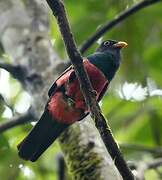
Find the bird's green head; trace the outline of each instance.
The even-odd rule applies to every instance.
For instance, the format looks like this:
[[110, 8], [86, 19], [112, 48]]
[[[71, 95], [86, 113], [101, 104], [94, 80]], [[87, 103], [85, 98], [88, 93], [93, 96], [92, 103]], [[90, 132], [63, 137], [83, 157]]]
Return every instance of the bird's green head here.
[[111, 81], [115, 74], [115, 73], [119, 67], [120, 63], [120, 58], [121, 60], [120, 54], [120, 50], [128, 45], [127, 44], [127, 43], [122, 41], [108, 40], [104, 41], [103, 41], [98, 48], [97, 48], [95, 53], [89, 56], [88, 57], [89, 61], [100, 69], [104, 74], [109, 81]]

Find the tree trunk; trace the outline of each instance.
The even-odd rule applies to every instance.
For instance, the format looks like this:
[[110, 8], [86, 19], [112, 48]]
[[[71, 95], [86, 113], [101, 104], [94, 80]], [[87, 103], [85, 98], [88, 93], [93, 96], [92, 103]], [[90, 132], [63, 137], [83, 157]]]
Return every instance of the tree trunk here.
[[[59, 57], [52, 47], [48, 35], [49, 26], [48, 15], [48, 9], [44, 1], [36, 0], [29, 0], [24, 2], [24, 4], [19, 0], [1, 0], [0, 5], [0, 20], [1, 24], [0, 29], [0, 40], [6, 54], [10, 55], [13, 65], [22, 65], [26, 70], [27, 76], [22, 86], [32, 97], [32, 105], [38, 118], [43, 110], [48, 98], [47, 93], [50, 86], [59, 74], [65, 68], [65, 64]], [[82, 179], [113, 180], [118, 180], [122, 179], [118, 172], [100, 137], [89, 115], [86, 120], [76, 123], [63, 133], [59, 140], [63, 152], [69, 169], [71, 172], [73, 179], [84, 180]]]

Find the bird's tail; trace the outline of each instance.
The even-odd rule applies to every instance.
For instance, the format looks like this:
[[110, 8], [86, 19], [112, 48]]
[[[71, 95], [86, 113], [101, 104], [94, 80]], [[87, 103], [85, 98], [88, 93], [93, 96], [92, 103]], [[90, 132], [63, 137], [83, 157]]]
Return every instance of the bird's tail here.
[[67, 124], [60, 123], [54, 120], [48, 112], [47, 110], [46, 110], [36, 125], [35, 125], [31, 131], [17, 147], [19, 156], [23, 159], [33, 161], [33, 162], [37, 160], [41, 155], [54, 141], [69, 125]]

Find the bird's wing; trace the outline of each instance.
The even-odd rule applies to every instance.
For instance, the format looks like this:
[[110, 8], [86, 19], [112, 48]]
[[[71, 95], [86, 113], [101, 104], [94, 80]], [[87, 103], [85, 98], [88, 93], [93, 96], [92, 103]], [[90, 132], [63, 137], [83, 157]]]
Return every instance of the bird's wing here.
[[107, 81], [104, 86], [102, 90], [97, 99], [98, 102], [101, 100], [105, 93], [108, 87], [108, 81]]
[[72, 65], [66, 69], [55, 81], [50, 88], [48, 92], [48, 96], [51, 97], [52, 94], [57, 90], [58, 86], [57, 81], [60, 81], [58, 80], [68, 72], [73, 69], [73, 66]]

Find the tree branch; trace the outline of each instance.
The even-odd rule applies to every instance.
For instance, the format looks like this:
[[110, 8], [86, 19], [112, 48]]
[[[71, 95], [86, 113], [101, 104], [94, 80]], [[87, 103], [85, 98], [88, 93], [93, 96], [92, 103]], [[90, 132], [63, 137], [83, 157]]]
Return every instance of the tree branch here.
[[162, 2], [161, 0], [144, 0], [136, 4], [127, 10], [123, 12], [116, 17], [112, 20], [107, 22], [106, 24], [105, 22], [105, 25], [101, 27], [92, 35], [81, 45], [80, 52], [83, 53], [97, 40], [105, 33], [116, 25], [118, 24], [133, 14], [146, 7], [161, 1]]
[[2, 62], [2, 60], [0, 60], [0, 67], [1, 69], [5, 69], [7, 71], [16, 79], [22, 83], [24, 83], [25, 77], [26, 79], [27, 72], [25, 68], [20, 65], [14, 65], [7, 63]]
[[162, 158], [158, 158], [156, 159], [155, 159], [150, 162], [139, 162], [136, 167], [137, 167], [136, 171], [138, 180], [144, 180], [144, 175], [145, 171], [149, 170], [150, 169], [155, 169], [161, 166], [162, 166]]
[[160, 156], [162, 156], [162, 148], [160, 147], [148, 147], [143, 145], [137, 144], [131, 144], [121, 143], [120, 145], [121, 149], [126, 150], [137, 151], [141, 151], [149, 153]]
[[159, 158], [155, 159], [151, 162], [147, 163], [147, 169], [154, 169], [160, 167], [158, 166], [162, 166], [162, 158]]
[[3, 132], [12, 128], [16, 126], [21, 125], [28, 122], [32, 121], [32, 120], [36, 119], [34, 115], [32, 110], [30, 108], [30, 110], [23, 114], [18, 117], [15, 117], [9, 121], [4, 123], [0, 124], [0, 133], [4, 133]]
[[98, 129], [107, 149], [115, 163], [117, 167], [123, 178], [124, 179], [130, 179], [128, 180], [134, 179], [133, 175], [128, 167], [121, 154], [118, 148], [118, 146], [114, 140], [110, 129], [107, 125], [104, 116], [103, 116], [96, 100], [95, 94], [93, 89], [92, 88], [91, 84], [82, 62], [83, 62], [82, 58], [77, 50], [76, 45], [74, 41], [73, 36], [70, 29], [66, 15], [63, 3], [61, 0], [47, 0], [47, 2], [52, 10], [55, 17], [56, 17], [65, 45], [68, 55], [74, 67], [77, 76], [84, 96], [87, 104], [91, 112], [92, 116], [95, 121], [96, 126]]

